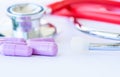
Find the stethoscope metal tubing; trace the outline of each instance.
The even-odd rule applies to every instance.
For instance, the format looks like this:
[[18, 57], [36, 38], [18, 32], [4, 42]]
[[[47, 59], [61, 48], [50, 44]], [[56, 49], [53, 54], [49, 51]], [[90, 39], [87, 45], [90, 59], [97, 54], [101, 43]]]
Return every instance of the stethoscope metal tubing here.
[[72, 20], [74, 23], [76, 28], [80, 31], [86, 34], [99, 37], [102, 38], [116, 41], [116, 43], [90, 43], [89, 46], [89, 50], [98, 50], [96, 51], [101, 50], [104, 51], [102, 50], [107, 51], [120, 51], [120, 33], [115, 33], [102, 31], [92, 30], [86, 29], [88, 28], [83, 28], [83, 26], [76, 20], [78, 19], [72, 18]]
[[84, 26], [81, 25], [77, 20], [78, 19], [74, 19], [74, 23], [76, 28], [80, 31], [86, 34], [88, 34], [94, 36], [101, 37], [101, 38], [113, 40], [120, 41], [120, 33], [116, 33], [104, 31], [92, 30], [90, 30], [85, 27], [85, 28], [83, 28]]
[[120, 43], [91, 43], [89, 46], [89, 50], [98, 50], [111, 51], [120, 51]]

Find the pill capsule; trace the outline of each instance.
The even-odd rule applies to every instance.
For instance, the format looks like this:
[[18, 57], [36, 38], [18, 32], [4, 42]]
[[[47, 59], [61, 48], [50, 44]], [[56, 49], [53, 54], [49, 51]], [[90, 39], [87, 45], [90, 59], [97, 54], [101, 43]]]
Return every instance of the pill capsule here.
[[3, 43], [0, 47], [0, 51], [3, 55], [12, 56], [31, 56], [32, 54], [32, 49], [26, 45], [16, 44], [7, 43]]
[[29, 41], [29, 43], [27, 45], [33, 49], [33, 54], [36, 55], [42, 55], [51, 56], [55, 56], [57, 54], [58, 48], [56, 43], [55, 42], [41, 41]]

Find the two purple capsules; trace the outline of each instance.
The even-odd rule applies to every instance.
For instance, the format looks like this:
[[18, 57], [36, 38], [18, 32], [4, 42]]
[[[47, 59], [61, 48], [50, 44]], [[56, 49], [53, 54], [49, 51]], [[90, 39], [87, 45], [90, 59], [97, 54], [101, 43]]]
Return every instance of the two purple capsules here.
[[51, 56], [56, 56], [58, 51], [58, 48], [56, 43], [54, 39], [52, 38], [40, 38], [30, 39], [26, 41], [22, 38], [2, 38], [4, 37], [0, 38], [0, 50], [1, 54], [9, 56], [27, 56], [25, 57], [29, 56], [34, 55]]

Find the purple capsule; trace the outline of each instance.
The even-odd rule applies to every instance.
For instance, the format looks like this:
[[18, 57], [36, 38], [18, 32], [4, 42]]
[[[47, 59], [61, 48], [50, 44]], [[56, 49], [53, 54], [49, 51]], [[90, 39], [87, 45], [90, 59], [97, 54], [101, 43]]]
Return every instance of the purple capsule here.
[[56, 43], [55, 42], [41, 41], [30, 41], [28, 44], [28, 46], [32, 48], [33, 50], [33, 54], [38, 55], [44, 55], [49, 56], [53, 56], [57, 55], [58, 48]]
[[32, 54], [32, 49], [26, 45], [17, 44], [3, 43], [0, 47], [0, 51], [3, 55], [12, 56], [31, 56]]

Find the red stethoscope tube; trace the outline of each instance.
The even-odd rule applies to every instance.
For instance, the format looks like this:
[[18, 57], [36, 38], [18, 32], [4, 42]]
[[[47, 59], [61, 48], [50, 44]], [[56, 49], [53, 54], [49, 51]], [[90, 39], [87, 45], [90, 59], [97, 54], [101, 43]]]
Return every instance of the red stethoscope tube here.
[[60, 1], [49, 5], [47, 6], [50, 7], [52, 10], [52, 14], [60, 15], [65, 16], [77, 18], [82, 18], [95, 20], [100, 21], [108, 22], [118, 24], [120, 24], [120, 3], [119, 1], [109, 0], [103, 0], [105, 1], [101, 0], [62, 0], [64, 1]]

